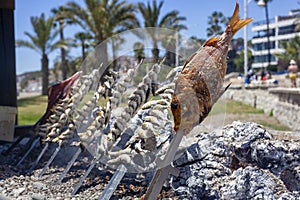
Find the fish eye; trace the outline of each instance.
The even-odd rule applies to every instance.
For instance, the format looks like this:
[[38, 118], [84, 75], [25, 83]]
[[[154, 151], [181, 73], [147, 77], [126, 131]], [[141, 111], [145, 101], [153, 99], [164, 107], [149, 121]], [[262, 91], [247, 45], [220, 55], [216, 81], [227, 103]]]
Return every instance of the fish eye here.
[[178, 107], [178, 103], [172, 102], [171, 105], [172, 110], [173, 109], [177, 109]]

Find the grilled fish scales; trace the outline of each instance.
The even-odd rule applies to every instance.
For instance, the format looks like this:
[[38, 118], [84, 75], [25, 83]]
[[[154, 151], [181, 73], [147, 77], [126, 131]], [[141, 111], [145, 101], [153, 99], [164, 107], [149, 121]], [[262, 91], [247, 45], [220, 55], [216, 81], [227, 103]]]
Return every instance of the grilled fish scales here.
[[227, 58], [229, 45], [235, 33], [254, 19], [245, 19], [241, 20], [239, 17], [239, 4], [237, 3], [233, 14], [223, 34], [219, 37], [212, 37], [192, 55], [188, 58], [177, 78], [175, 82], [175, 89], [171, 103], [171, 108], [174, 118], [174, 131], [182, 130], [187, 135], [191, 129], [205, 119], [210, 111], [213, 105], [224, 92], [223, 86], [224, 78], [227, 68]]

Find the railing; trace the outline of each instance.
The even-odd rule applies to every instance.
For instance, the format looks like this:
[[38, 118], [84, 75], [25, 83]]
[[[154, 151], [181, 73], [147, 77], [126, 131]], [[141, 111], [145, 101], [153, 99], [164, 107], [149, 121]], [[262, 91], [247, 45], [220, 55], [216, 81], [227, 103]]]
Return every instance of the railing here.
[[[262, 20], [260, 21], [254, 22], [253, 25], [254, 26], [266, 25], [267, 24], [266, 20]], [[275, 21], [275, 18], [271, 18], [273, 19], [269, 19], [269, 24], [272, 23], [276, 22]]]
[[[278, 21], [284, 21], [293, 19], [297, 19], [297, 16], [293, 15], [294, 16], [278, 16]], [[266, 25], [267, 24], [266, 20], [262, 20], [260, 21], [254, 22], [253, 25], [254, 26]], [[275, 18], [273, 18], [269, 20], [269, 24], [274, 23], [275, 23]]]
[[291, 16], [278, 16], [278, 21], [284, 21], [292, 19], [296, 19], [298, 17], [294, 15]]

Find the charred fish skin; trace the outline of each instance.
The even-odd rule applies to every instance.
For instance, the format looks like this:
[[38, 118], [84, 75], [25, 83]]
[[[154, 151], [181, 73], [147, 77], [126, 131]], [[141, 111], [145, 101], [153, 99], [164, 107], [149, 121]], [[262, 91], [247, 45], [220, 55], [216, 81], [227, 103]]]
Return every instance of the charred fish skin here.
[[182, 130], [187, 134], [192, 128], [200, 123], [206, 118], [212, 107], [223, 93], [223, 83], [227, 68], [227, 59], [229, 46], [232, 39], [236, 32], [249, 23], [254, 19], [239, 19], [239, 4], [237, 3], [232, 16], [223, 34], [219, 37], [212, 37], [192, 55], [188, 58], [177, 78], [175, 82], [175, 88], [171, 103], [171, 108], [174, 119], [174, 131]]

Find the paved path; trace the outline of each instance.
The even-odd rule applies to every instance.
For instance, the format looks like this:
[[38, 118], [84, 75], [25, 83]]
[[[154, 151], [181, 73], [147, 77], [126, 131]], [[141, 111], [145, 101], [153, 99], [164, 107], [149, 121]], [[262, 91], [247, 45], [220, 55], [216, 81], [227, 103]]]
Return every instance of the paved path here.
[[19, 94], [17, 98], [18, 99], [20, 99], [30, 97], [42, 95], [41, 94], [40, 92], [32, 92], [28, 93], [26, 92], [23, 92], [19, 93]]

